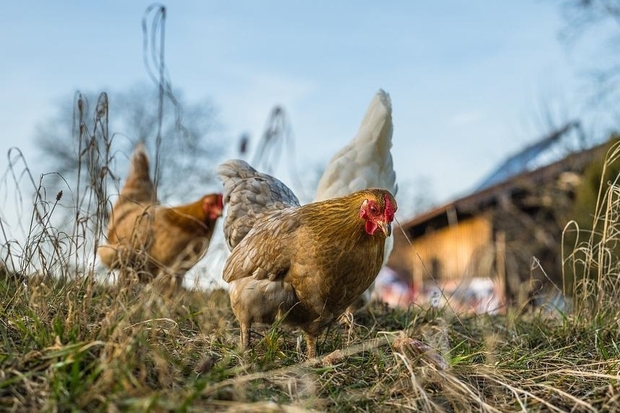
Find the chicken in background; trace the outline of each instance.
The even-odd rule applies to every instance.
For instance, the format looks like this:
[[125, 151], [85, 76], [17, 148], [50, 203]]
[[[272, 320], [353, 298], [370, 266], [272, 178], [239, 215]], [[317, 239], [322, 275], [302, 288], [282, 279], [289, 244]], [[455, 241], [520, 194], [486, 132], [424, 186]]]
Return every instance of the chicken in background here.
[[[388, 94], [380, 89], [371, 102], [362, 121], [359, 131], [350, 143], [339, 151], [332, 157], [319, 182], [315, 197], [315, 201], [344, 196], [368, 188], [384, 188], [396, 197], [398, 188], [391, 153], [393, 128], [391, 100]], [[353, 304], [347, 311], [351, 313], [366, 306], [370, 300], [374, 286], [374, 282]], [[393, 248], [393, 236], [388, 236], [385, 241], [385, 249], [383, 265], [385, 265]]]
[[141, 282], [147, 282], [157, 277], [165, 276], [174, 285], [180, 288], [185, 273], [202, 258], [208, 248], [216, 221], [222, 215], [223, 203], [222, 195], [217, 193], [206, 195], [194, 202], [176, 207], [164, 207], [157, 203], [155, 187], [149, 175], [149, 160], [144, 144], [138, 143], [132, 156], [130, 171], [117, 200], [112, 209], [108, 225], [107, 244], [98, 247], [98, 254], [102, 263], [111, 269], [126, 270], [134, 270]]
[[269, 175], [258, 172], [243, 160], [230, 160], [219, 166], [218, 173], [224, 184], [224, 198], [229, 208], [223, 225], [227, 243], [232, 252], [225, 264], [223, 277], [230, 285], [231, 306], [241, 326], [241, 346], [244, 350], [250, 343], [250, 328], [254, 322], [272, 323], [282, 316], [285, 323], [302, 328], [306, 334], [307, 354], [310, 359], [316, 356], [316, 339], [321, 330], [340, 316], [374, 280], [384, 261], [386, 239], [391, 233], [391, 224], [398, 205], [389, 191], [382, 189], [366, 189], [346, 196], [300, 206], [297, 197], [279, 180]]

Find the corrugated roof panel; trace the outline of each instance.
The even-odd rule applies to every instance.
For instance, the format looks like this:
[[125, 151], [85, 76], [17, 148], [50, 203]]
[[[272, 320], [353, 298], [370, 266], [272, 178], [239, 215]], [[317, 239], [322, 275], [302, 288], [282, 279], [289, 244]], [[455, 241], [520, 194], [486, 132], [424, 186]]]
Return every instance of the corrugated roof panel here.
[[477, 192], [505, 181], [517, 175], [543, 167], [561, 159], [574, 152], [579, 151], [584, 149], [583, 140], [581, 134], [577, 133], [576, 140], [569, 132], [575, 130], [580, 133], [580, 126], [579, 122], [570, 122], [560, 129], [509, 158], [482, 181], [473, 192]]

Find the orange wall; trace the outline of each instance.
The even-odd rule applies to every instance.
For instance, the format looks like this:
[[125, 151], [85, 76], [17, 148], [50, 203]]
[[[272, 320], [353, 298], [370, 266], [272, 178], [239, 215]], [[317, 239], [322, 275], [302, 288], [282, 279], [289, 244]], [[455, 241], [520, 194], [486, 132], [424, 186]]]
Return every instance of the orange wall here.
[[[483, 216], [476, 216], [441, 229], [428, 231], [425, 235], [412, 240], [413, 249], [411, 258], [415, 283], [420, 286], [422, 281], [431, 278], [430, 274], [433, 270], [433, 262], [436, 261], [440, 270], [440, 280], [448, 280], [463, 277], [474, 256], [483, 248], [493, 246], [491, 222]], [[484, 277], [489, 274], [477, 274]]]

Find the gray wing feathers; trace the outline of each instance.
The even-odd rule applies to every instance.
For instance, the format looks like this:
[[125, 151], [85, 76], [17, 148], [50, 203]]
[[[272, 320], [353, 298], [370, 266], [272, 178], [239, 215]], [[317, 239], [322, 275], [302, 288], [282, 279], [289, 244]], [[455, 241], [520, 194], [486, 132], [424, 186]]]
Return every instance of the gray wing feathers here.
[[271, 211], [284, 209], [293, 206], [299, 206], [299, 201], [292, 191], [283, 183], [272, 176], [258, 172], [243, 160], [228, 160], [220, 165], [217, 172], [224, 185], [224, 201], [228, 208], [224, 224], [224, 232], [227, 244], [231, 251], [247, 234], [253, 227], [259, 217]]

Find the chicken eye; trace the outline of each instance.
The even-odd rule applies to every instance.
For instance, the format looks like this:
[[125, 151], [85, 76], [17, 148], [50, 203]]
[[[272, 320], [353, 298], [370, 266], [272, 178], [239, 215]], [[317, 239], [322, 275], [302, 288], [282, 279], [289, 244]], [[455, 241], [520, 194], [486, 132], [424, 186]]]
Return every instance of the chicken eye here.
[[373, 204], [371, 207], [370, 205], [370, 210], [373, 215], [374, 215], [378, 214], [378, 210]]

